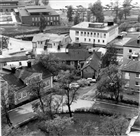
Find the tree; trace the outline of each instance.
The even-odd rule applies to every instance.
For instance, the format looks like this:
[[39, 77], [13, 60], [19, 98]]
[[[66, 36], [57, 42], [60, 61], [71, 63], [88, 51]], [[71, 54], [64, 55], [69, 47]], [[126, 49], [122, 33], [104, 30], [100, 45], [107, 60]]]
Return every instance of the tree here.
[[120, 95], [123, 91], [124, 80], [123, 82], [122, 77], [122, 76], [118, 69], [116, 65], [109, 65], [108, 67], [101, 69], [101, 71], [99, 75], [99, 80], [97, 84], [97, 88], [99, 95], [100, 93], [102, 97], [102, 94], [108, 94], [112, 97], [113, 99], [113, 96], [117, 103], [119, 101]]
[[39, 5], [39, 0], [35, 0], [35, 5]]
[[70, 117], [72, 117], [72, 113], [71, 108], [72, 103], [77, 99], [78, 94], [77, 90], [79, 89], [77, 88], [70, 88], [69, 85], [72, 81], [76, 78], [74, 72], [72, 71], [73, 72], [69, 73], [66, 75], [59, 81], [61, 85], [60, 86], [60, 87], [62, 90], [64, 94], [65, 100], [64, 104], [67, 105]]
[[131, 4], [132, 0], [124, 0], [123, 5], [123, 10], [125, 18], [126, 20], [126, 18], [130, 13], [131, 8]]
[[74, 25], [78, 24], [79, 22], [79, 13], [76, 13], [75, 17], [74, 18]]
[[105, 54], [101, 59], [101, 68], [103, 68], [107, 67], [111, 64], [116, 64], [117, 65], [118, 64], [117, 59], [117, 54], [116, 49], [112, 46], [114, 45], [110, 45], [110, 47], [108, 47], [106, 53]]
[[87, 21], [90, 22], [91, 16], [91, 12], [89, 11], [87, 11]]
[[103, 8], [100, 1], [98, 0], [93, 4], [93, 5], [91, 9], [91, 13], [96, 17], [96, 21], [99, 22], [103, 22], [104, 20]]
[[40, 130], [46, 134], [48, 134], [54, 136], [61, 136], [63, 135], [65, 131], [70, 129], [72, 124], [73, 124], [72, 118], [64, 117], [56, 116], [53, 120], [49, 120], [45, 121], [45, 122], [44, 124], [40, 124], [39, 127]]
[[40, 23], [39, 28], [40, 32], [44, 32], [42, 31], [44, 30], [46, 26], [46, 22], [45, 18], [43, 14], [40, 14]]
[[49, 0], [42, 0], [42, 2], [44, 5], [48, 5], [49, 4]]
[[118, 14], [118, 19], [119, 17], [120, 21], [122, 20], [123, 16], [124, 15], [123, 10], [120, 10]]
[[2, 109], [1, 107], [2, 117], [2, 121], [5, 121], [6, 118], [6, 124], [10, 125], [9, 126], [9, 127], [13, 127], [13, 125], [10, 118], [8, 111], [11, 104], [14, 104], [14, 92], [15, 88], [12, 86], [8, 86], [7, 82], [5, 81], [1, 81], [1, 103]]
[[70, 22], [74, 19], [72, 17], [73, 13], [73, 10], [72, 6], [68, 6], [67, 13], [67, 17], [69, 22]]
[[120, 136], [125, 135], [125, 133], [128, 127], [128, 120], [121, 116], [110, 116], [112, 117], [108, 117], [101, 123], [100, 127], [100, 131], [102, 135], [107, 135], [116, 136]]

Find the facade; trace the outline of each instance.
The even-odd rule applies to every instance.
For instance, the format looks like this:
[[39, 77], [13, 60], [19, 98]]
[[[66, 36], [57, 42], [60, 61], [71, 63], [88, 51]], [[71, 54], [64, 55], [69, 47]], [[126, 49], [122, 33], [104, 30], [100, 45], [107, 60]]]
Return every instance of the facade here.
[[45, 20], [45, 24], [48, 26], [52, 26], [61, 24], [60, 23], [60, 18], [59, 14], [54, 11], [50, 6], [24, 6], [26, 7], [22, 7], [18, 8], [18, 12], [17, 10], [16, 14], [19, 15], [20, 21], [21, 19], [22, 24], [26, 24], [32, 26], [40, 26], [40, 18], [42, 14]]
[[71, 43], [71, 39], [70, 39], [69, 35], [65, 34], [60, 35], [56, 34], [52, 34], [46, 33], [45, 34], [41, 33], [40, 34], [36, 34], [33, 38], [32, 42], [33, 46], [33, 52], [35, 55], [42, 54], [44, 52], [50, 53], [53, 52], [51, 53], [56, 52], [54, 53], [61, 52], [66, 52], [66, 49], [67, 45]]
[[2, 78], [6, 81], [7, 81], [9, 85], [13, 85], [15, 86], [17, 91], [15, 91], [14, 97], [15, 101], [15, 105], [19, 104], [30, 99], [31, 97], [28, 91], [29, 87], [29, 83], [33, 80], [38, 81], [43, 80], [44, 84], [45, 82], [45, 88], [44, 86], [45, 91], [47, 91], [51, 88], [53, 87], [53, 83], [52, 79], [53, 80], [52, 76], [50, 72], [46, 71], [46, 69], [42, 67], [42, 65], [38, 63], [39, 64], [32, 65], [28, 61], [28, 66], [26, 67], [21, 68], [23, 69], [16, 69], [11, 68], [11, 73], [9, 74], [4, 75]]
[[104, 46], [110, 42], [118, 36], [118, 25], [113, 23], [114, 22], [102, 23], [95, 23], [87, 22], [83, 22], [81, 23], [71, 27], [70, 32], [70, 36], [72, 40], [72, 42], [81, 43], [85, 43], [92, 44], [96, 46]]
[[139, 40], [140, 37], [136, 38], [134, 38], [129, 41], [124, 45], [123, 54], [123, 63], [125, 64], [132, 60], [139, 60], [140, 62], [140, 38]]
[[14, 9], [18, 7], [18, 0], [0, 0], [0, 12], [10, 12], [14, 11]]
[[129, 63], [124, 65], [121, 70], [123, 74], [123, 78], [126, 82], [125, 87], [128, 91], [131, 91], [140, 92], [140, 61], [130, 61]]
[[82, 78], [91, 78], [96, 79], [98, 76], [98, 72], [100, 67], [101, 61], [100, 62], [101, 57], [101, 53], [99, 52], [95, 52], [88, 58], [87, 58], [81, 70], [82, 76]]

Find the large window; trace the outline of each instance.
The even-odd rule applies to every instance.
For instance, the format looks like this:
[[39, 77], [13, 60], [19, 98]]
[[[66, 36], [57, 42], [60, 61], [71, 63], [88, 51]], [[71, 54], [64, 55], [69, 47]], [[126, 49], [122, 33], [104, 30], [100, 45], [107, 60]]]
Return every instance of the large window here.
[[79, 42], [79, 38], [77, 36], [75, 39], [76, 42]]
[[79, 35], [79, 31], [75, 31], [75, 34], [78, 35]]
[[130, 79], [130, 73], [126, 72], [125, 73], [125, 79]]

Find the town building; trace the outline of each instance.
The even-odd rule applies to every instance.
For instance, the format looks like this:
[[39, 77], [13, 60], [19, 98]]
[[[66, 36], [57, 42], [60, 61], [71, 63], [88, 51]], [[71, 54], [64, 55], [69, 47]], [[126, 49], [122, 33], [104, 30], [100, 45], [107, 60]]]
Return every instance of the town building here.
[[81, 69], [82, 78], [91, 78], [96, 79], [98, 76], [99, 71], [101, 63], [101, 52], [93, 52], [93, 54], [89, 57], [87, 58], [82, 68]]
[[102, 23], [95, 23], [87, 22], [83, 22], [81, 23], [71, 27], [70, 30], [70, 36], [72, 40], [72, 42], [81, 43], [87, 43], [92, 45], [93, 46], [105, 46], [114, 39], [118, 36], [118, 25], [113, 23], [114, 22]]
[[140, 92], [140, 61], [130, 61], [129, 63], [124, 65], [121, 69], [123, 76], [123, 78], [126, 82], [125, 87], [128, 91], [135, 92]]
[[140, 62], [140, 36], [138, 37], [133, 38], [127, 42], [124, 46], [123, 53], [123, 63], [125, 64], [129, 62], [131, 60], [139, 60]]
[[34, 35], [34, 36], [32, 40], [33, 48], [33, 52], [35, 55], [42, 54], [44, 52], [48, 53], [53, 52], [66, 52], [66, 49], [67, 45], [71, 43], [71, 40], [69, 35], [65, 34], [58, 35], [58, 34], [42, 33], [41, 33]]
[[38, 82], [35, 84], [39, 83], [39, 81], [43, 81], [45, 85], [44, 89], [46, 92], [51, 88], [53, 87], [53, 79], [52, 74], [43, 67], [41, 63], [39, 63], [32, 65], [30, 61], [28, 61], [28, 65], [25, 67], [20, 68], [22, 69], [16, 69], [15, 67], [11, 67], [11, 73], [9, 74], [5, 74], [2, 78], [9, 84], [7, 85], [15, 86], [16, 90], [15, 89], [14, 95], [15, 105], [19, 104], [28, 100], [31, 99], [31, 96], [28, 91], [30, 89], [29, 85], [32, 80], [34, 80]]
[[49, 5], [45, 6], [41, 6], [39, 5], [37, 6], [31, 6], [19, 7], [15, 13], [17, 14], [15, 15], [18, 15], [22, 23], [22, 24], [26, 24], [32, 26], [40, 26], [41, 15], [42, 15], [45, 21], [46, 26], [50, 26], [59, 25], [60, 23], [60, 18], [59, 14], [54, 11]]
[[18, 7], [18, 0], [0, 0], [0, 12], [10, 12], [14, 11], [14, 9]]

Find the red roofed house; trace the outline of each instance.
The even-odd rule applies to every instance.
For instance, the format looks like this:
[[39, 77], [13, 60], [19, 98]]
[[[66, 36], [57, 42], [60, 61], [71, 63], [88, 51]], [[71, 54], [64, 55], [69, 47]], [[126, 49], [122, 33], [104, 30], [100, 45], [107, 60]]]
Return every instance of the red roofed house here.
[[27, 67], [22, 67], [22, 69], [19, 69], [11, 68], [11, 72], [10, 74], [6, 74], [2, 77], [9, 85], [13, 85], [15, 86], [17, 91], [15, 91], [15, 96], [14, 94], [15, 98], [14, 97], [15, 101], [15, 105], [16, 105], [22, 102], [26, 101], [30, 99], [30, 95], [28, 91], [29, 87], [29, 82], [33, 79], [38, 80], [36, 81], [43, 80], [46, 86], [44, 87], [46, 91], [51, 88], [53, 87], [52, 78], [52, 76], [50, 72], [48, 71], [39, 63], [32, 65], [31, 66], [31, 62], [30, 64], [29, 62]]
[[121, 70], [123, 74], [123, 78], [125, 79], [126, 83], [125, 87], [130, 91], [140, 92], [140, 61], [130, 61], [129, 63], [124, 65]]
[[82, 77], [85, 78], [91, 78], [96, 79], [98, 75], [98, 71], [100, 67], [101, 61], [100, 62], [101, 54], [100, 52], [94, 52], [91, 56], [87, 58], [81, 70], [82, 72]]

